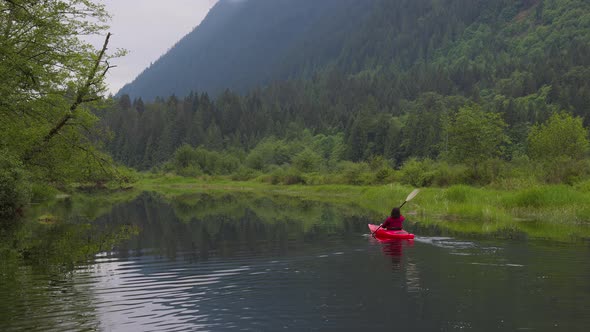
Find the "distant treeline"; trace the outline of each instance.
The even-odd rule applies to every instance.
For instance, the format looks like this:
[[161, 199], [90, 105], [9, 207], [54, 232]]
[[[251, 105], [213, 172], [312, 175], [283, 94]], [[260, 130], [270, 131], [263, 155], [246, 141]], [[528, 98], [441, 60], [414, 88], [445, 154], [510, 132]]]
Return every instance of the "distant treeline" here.
[[109, 146], [114, 157], [140, 169], [154, 168], [187, 176], [216, 175], [230, 175], [237, 180], [248, 180], [262, 176], [271, 183], [337, 183], [364, 184], [385, 183], [397, 180], [417, 186], [468, 183], [486, 184], [501, 179], [517, 177], [552, 183], [573, 183], [586, 179], [590, 172], [588, 160], [588, 131], [581, 118], [564, 111], [552, 104], [537, 103], [545, 108], [545, 112], [525, 112], [535, 101], [544, 100], [547, 87], [533, 97], [518, 98], [523, 111], [519, 122], [509, 123], [505, 112], [486, 111], [493, 105], [480, 104], [461, 96], [443, 96], [433, 93], [424, 93], [417, 101], [404, 101], [405, 111], [398, 115], [378, 109], [376, 98], [370, 97], [353, 111], [331, 107], [331, 112], [314, 112], [315, 105], [294, 105], [288, 108], [266, 101], [260, 92], [243, 97], [227, 92], [213, 103], [206, 94], [192, 95], [181, 100], [174, 97], [145, 105], [139, 99], [132, 102], [126, 97], [119, 99], [119, 110], [103, 118], [116, 133]]

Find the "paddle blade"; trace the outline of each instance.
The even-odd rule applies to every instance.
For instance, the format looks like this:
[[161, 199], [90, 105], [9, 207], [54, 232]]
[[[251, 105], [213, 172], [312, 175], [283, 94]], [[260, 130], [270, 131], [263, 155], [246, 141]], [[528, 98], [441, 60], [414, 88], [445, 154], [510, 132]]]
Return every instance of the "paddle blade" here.
[[414, 189], [407, 197], [405, 201], [407, 202], [414, 198], [419, 192], [419, 189]]

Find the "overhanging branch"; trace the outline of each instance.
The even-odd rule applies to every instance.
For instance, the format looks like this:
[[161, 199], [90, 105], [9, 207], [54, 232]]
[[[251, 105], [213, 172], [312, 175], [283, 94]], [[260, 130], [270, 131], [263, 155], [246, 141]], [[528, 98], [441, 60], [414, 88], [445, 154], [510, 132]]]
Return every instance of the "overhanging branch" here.
[[[96, 84], [95, 79], [106, 52], [111, 34], [109, 32], [106, 37], [102, 48], [98, 55], [98, 56], [83, 85], [77, 90], [76, 97], [66, 113], [53, 127], [43, 138], [39, 145], [38, 145], [25, 154], [25, 160], [27, 161], [31, 159], [36, 155], [44, 150], [48, 144], [64, 127], [74, 117], [74, 113], [81, 104], [97, 99], [93, 97], [88, 97], [91, 86]], [[102, 79], [110, 67], [108, 63], [106, 69], [99, 75]]]

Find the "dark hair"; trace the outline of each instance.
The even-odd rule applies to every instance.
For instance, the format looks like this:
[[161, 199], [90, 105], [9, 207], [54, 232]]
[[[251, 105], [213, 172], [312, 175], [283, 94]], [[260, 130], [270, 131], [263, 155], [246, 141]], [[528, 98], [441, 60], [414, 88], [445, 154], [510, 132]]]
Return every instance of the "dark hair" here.
[[391, 212], [391, 217], [395, 218], [399, 218], [401, 216], [400, 209], [398, 207], [394, 207]]

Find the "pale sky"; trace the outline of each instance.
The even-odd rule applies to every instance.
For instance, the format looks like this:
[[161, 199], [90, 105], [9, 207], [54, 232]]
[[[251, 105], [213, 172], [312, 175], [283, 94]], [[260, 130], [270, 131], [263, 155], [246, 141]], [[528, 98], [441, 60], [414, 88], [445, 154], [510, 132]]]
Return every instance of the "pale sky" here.
[[[112, 52], [118, 48], [124, 48], [130, 52], [125, 57], [117, 59], [111, 63], [117, 66], [109, 71], [107, 78], [110, 93], [115, 93], [125, 84], [132, 81], [141, 71], [154, 62], [184, 36], [199, 24], [217, 0], [99, 0], [95, 2], [105, 4], [107, 11], [112, 15], [111, 27], [108, 31], [113, 34], [109, 43], [109, 50]], [[104, 37], [94, 37], [89, 40], [95, 47], [100, 48], [104, 41]]]

